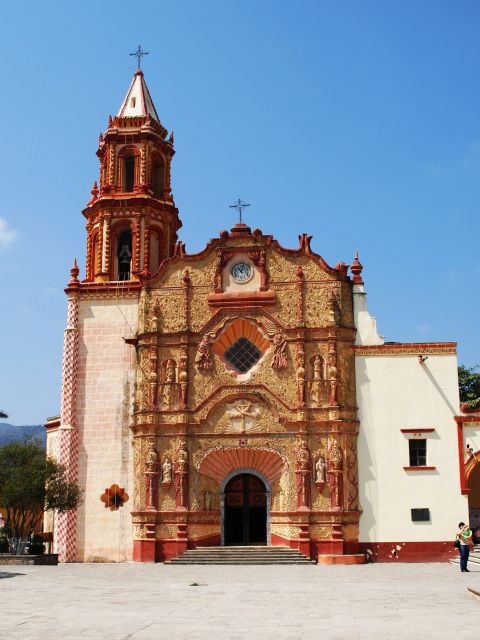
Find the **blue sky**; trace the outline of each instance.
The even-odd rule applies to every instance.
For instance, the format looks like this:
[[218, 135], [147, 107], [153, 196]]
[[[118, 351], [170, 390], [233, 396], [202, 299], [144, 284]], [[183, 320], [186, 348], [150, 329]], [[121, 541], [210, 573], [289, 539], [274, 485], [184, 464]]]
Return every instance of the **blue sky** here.
[[176, 132], [172, 188], [184, 224], [180, 234], [190, 252], [200, 250], [209, 238], [236, 222], [229, 204], [239, 197], [250, 203], [246, 222], [276, 236], [287, 247], [297, 247], [299, 232], [313, 234], [313, 248], [329, 262], [350, 261], [358, 248], [372, 312], [388, 341], [459, 341], [459, 361], [471, 366], [480, 362], [477, 328], [480, 314], [479, 277], [480, 123], [479, 2], [471, 0], [331, 1], [218, 0], [135, 3], [109, 0], [101, 2], [1, 3], [0, 37], [2, 152], [0, 156], [0, 212], [1, 352], [0, 407], [8, 412], [10, 423], [39, 423], [59, 410], [61, 355], [66, 309], [64, 288], [74, 256], [84, 267], [85, 233], [82, 211], [98, 171], [96, 151], [99, 132], [106, 129], [108, 115], [118, 110], [136, 66], [129, 55], [140, 43], [149, 53], [143, 64], [146, 79], [163, 124]]

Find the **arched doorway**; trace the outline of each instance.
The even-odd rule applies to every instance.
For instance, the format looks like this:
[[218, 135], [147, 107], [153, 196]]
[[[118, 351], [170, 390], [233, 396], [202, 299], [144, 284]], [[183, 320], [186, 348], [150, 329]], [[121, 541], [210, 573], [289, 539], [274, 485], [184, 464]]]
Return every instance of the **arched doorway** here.
[[236, 472], [227, 477], [222, 485], [221, 501], [222, 505], [222, 544], [227, 546], [242, 545], [260, 545], [267, 544], [268, 538], [268, 518], [270, 498], [270, 491], [266, 482], [257, 472]]

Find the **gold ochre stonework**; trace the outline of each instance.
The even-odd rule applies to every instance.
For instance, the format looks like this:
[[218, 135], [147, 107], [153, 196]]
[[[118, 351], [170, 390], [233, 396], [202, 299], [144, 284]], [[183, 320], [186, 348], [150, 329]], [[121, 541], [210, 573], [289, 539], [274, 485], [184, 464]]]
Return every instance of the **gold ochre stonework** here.
[[[314, 556], [315, 542], [335, 545], [335, 551], [342, 553], [345, 542], [358, 542], [357, 420], [354, 359], [354, 331], [352, 304], [352, 283], [343, 264], [332, 268], [313, 252], [303, 236], [299, 250], [285, 250], [271, 237], [239, 225], [209, 243], [201, 254], [189, 255], [180, 250], [163, 263], [155, 275], [144, 280], [139, 297], [139, 329], [134, 341], [137, 358], [135, 403], [132, 430], [134, 458], [134, 537], [139, 540], [155, 538], [160, 550], [184, 540], [186, 545], [227, 543], [231, 503], [241, 506], [246, 499], [264, 506], [265, 543], [310, 544]], [[229, 494], [228, 481], [243, 473], [255, 476], [263, 488], [260, 494]], [[244, 283], [235, 281], [230, 270], [240, 259], [248, 264], [250, 278]]]

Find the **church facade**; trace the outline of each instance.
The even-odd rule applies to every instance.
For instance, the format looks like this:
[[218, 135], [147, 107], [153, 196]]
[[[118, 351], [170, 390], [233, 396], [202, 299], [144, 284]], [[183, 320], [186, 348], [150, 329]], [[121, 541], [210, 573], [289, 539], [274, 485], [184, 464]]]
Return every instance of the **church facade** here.
[[182, 224], [171, 193], [170, 178], [175, 138], [162, 126], [141, 70], [137, 70], [119, 111], [99, 140], [100, 178], [84, 211], [87, 232], [86, 273], [82, 281], [75, 262], [67, 288], [68, 316], [65, 334], [60, 417], [47, 422], [47, 451], [63, 462], [84, 493], [79, 510], [54, 516], [45, 526], [54, 531], [55, 547], [64, 561], [160, 561], [178, 556], [190, 548], [215, 545], [286, 545], [322, 562], [362, 562], [366, 556], [376, 560], [446, 559], [451, 555], [456, 522], [468, 518], [468, 483], [464, 465], [477, 466], [464, 456], [466, 438], [479, 424], [459, 413], [456, 343], [386, 344], [367, 308], [361, 265], [357, 255], [350, 266], [342, 262], [330, 267], [312, 248], [309, 235], [300, 235], [297, 249], [285, 249], [272, 237], [241, 222], [210, 241], [202, 252], [190, 255], [176, 235]]

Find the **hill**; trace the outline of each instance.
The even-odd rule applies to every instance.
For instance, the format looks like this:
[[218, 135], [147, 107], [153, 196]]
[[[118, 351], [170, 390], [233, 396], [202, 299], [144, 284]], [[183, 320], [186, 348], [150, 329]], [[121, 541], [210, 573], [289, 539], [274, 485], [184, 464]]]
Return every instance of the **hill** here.
[[12, 441], [20, 441], [27, 437], [39, 438], [45, 447], [46, 441], [46, 434], [44, 426], [40, 425], [18, 426], [3, 422], [0, 422], [0, 447]]

